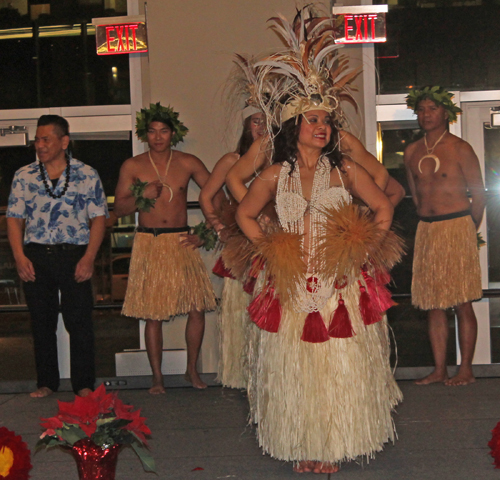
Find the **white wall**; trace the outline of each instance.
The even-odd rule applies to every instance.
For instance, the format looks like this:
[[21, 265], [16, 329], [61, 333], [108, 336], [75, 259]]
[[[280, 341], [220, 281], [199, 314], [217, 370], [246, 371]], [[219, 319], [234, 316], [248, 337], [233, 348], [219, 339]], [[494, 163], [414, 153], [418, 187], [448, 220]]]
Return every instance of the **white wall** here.
[[281, 13], [291, 19], [295, 13], [296, 2], [288, 0], [256, 0], [252, 1], [226, 0], [209, 1], [203, 0], [147, 0], [148, 39], [150, 48], [148, 69], [149, 77], [143, 82], [145, 103], [160, 101], [164, 104], [170, 104], [180, 113], [180, 117], [190, 130], [182, 149], [200, 157], [210, 170], [223, 154], [235, 148], [237, 137], [234, 133], [225, 139], [228, 129], [227, 115], [225, 111], [223, 94], [225, 84], [232, 66], [233, 53], [260, 54], [282, 44], [274, 33], [267, 27], [266, 22], [271, 16]]

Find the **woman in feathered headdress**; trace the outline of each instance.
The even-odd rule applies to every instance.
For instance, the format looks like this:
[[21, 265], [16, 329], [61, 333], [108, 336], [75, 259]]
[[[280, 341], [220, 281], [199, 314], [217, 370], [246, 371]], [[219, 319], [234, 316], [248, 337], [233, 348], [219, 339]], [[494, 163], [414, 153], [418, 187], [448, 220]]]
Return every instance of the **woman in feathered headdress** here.
[[226, 266], [223, 261], [224, 253], [217, 261], [213, 271], [217, 275], [224, 277], [224, 286], [222, 296], [222, 303], [219, 319], [219, 355], [218, 378], [225, 387], [246, 389], [248, 385], [248, 349], [250, 329], [255, 328], [249, 321], [246, 309], [250, 300], [250, 295], [243, 290], [242, 275], [244, 271], [244, 255], [240, 252], [242, 240], [248, 242], [237, 226], [234, 218], [237, 204], [231, 195], [222, 206], [216, 206], [213, 201], [218, 191], [224, 187], [227, 173], [231, 168], [248, 150], [254, 141], [263, 136], [265, 132], [265, 118], [254, 97], [256, 79], [253, 59], [240, 55], [236, 55], [235, 62], [237, 71], [235, 75], [237, 82], [236, 95], [245, 97], [245, 106], [241, 111], [243, 123], [242, 133], [235, 152], [227, 153], [217, 162], [207, 182], [202, 189], [200, 195], [200, 206], [216, 231], [225, 251], [229, 241], [238, 258], [239, 267], [231, 262]]
[[351, 94], [351, 83], [361, 70], [349, 67], [347, 56], [337, 54], [340, 46], [335, 44], [331, 22], [329, 18], [316, 17], [312, 20], [310, 10], [302, 10], [292, 25], [282, 16], [271, 18], [273, 28], [287, 46], [286, 50], [269, 56], [256, 63], [257, 79], [254, 98], [264, 112], [270, 137], [264, 136], [258, 139], [236, 165], [227, 173], [227, 184], [236, 201], [241, 201], [248, 189], [245, 183], [264, 167], [270, 164], [274, 146], [273, 139], [285, 121], [300, 114], [316, 104], [321, 109], [327, 106], [335, 112], [335, 122], [337, 129], [337, 140], [344, 155], [364, 167], [395, 207], [404, 198], [405, 192], [403, 188], [394, 178], [390, 177], [386, 169], [373, 155], [368, 152], [357, 138], [344, 129], [350, 124], [340, 105], [340, 101], [346, 101], [357, 107], [356, 102]]
[[[356, 163], [356, 152], [345, 153], [339, 135], [344, 118], [340, 103], [345, 94], [350, 74], [338, 53], [332, 37], [331, 19], [314, 16], [306, 9], [301, 11], [293, 25], [281, 17], [274, 20], [281, 35], [287, 40], [289, 48], [257, 63], [262, 81], [268, 74], [287, 78], [275, 102], [263, 101], [261, 105], [271, 128], [272, 164], [256, 178], [238, 208], [236, 218], [242, 230], [253, 243], [255, 255], [254, 265], [259, 274], [253, 299], [248, 309], [252, 320], [262, 329], [257, 384], [258, 440], [265, 452], [278, 459], [294, 462], [297, 472], [331, 473], [337, 471], [339, 463], [363, 456], [370, 458], [395, 436], [391, 411], [403, 397], [392, 375], [389, 360], [390, 348], [386, 323], [381, 314], [393, 303], [385, 286], [388, 281], [386, 271], [402, 256], [401, 244], [389, 230], [393, 213], [393, 206], [365, 170]], [[262, 208], [274, 199], [281, 229], [265, 235], [257, 220]], [[373, 216], [364, 215], [352, 203], [352, 196], [360, 198], [372, 211]]]

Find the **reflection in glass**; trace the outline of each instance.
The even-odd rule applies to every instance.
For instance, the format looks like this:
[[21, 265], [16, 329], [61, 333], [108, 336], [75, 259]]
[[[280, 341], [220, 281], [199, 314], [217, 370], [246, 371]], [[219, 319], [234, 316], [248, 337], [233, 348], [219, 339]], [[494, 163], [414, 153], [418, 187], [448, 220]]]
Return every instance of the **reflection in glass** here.
[[[483, 130], [484, 137], [485, 181], [485, 186], [487, 190], [487, 201], [486, 212], [487, 230], [486, 247], [482, 247], [488, 249], [488, 286], [491, 290], [500, 288], [500, 249], [498, 248], [500, 235], [500, 129], [490, 128], [489, 124], [485, 124]], [[489, 298], [491, 351], [492, 353], [492, 363], [500, 363], [500, 298]]]
[[95, 39], [95, 30], [93, 25], [82, 24], [60, 25], [45, 27], [36, 25], [17, 30], [9, 29], [0, 31], [0, 105], [0, 109], [12, 109], [73, 106], [130, 104], [129, 60], [128, 55], [97, 56], [96, 52]]
[[[427, 2], [427, 7], [443, 6], [443, 8], [419, 8], [423, 3], [412, 0], [400, 0], [397, 6], [392, 2], [386, 18], [387, 24], [387, 43], [375, 45], [375, 52], [380, 80], [380, 94], [406, 93], [410, 87], [421, 87], [427, 85], [439, 85], [452, 90], [491, 90], [500, 88], [500, 42], [492, 40], [493, 32], [497, 32], [500, 21], [500, 5], [488, 2], [476, 7], [454, 5], [450, 2], [443, 3]], [[388, 3], [384, 0], [376, 3]]]

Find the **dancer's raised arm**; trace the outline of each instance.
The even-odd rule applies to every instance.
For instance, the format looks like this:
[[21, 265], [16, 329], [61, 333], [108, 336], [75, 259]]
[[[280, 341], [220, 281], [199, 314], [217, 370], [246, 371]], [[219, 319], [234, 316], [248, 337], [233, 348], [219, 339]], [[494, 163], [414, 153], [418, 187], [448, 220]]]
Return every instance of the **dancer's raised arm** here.
[[233, 166], [227, 175], [226, 180], [227, 186], [237, 202], [241, 202], [248, 190], [247, 183], [269, 163], [269, 140], [267, 135], [256, 140], [251, 146], [247, 153], [241, 157], [239, 161]]

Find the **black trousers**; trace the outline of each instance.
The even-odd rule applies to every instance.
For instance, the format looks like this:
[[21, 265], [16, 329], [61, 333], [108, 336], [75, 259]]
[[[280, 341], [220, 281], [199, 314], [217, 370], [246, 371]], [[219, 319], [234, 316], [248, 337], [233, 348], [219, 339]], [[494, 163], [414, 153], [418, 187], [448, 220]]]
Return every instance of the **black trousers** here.
[[56, 392], [59, 386], [59, 376], [56, 332], [57, 328], [59, 308], [59, 291], [61, 295], [61, 308], [64, 324], [70, 336], [71, 378], [72, 386], [75, 393], [84, 388], [93, 389], [95, 381], [94, 338], [92, 319], [93, 298], [90, 280], [78, 284], [74, 279], [76, 265], [85, 252], [86, 246], [70, 246], [66, 245], [46, 246], [28, 243], [25, 247], [25, 254], [33, 264], [36, 278], [35, 282], [24, 282], [24, 290], [31, 317], [37, 375], [37, 388], [47, 387]]

